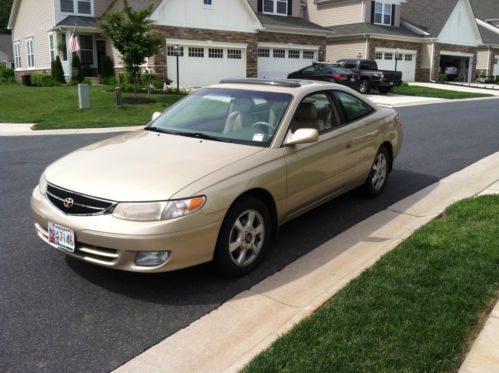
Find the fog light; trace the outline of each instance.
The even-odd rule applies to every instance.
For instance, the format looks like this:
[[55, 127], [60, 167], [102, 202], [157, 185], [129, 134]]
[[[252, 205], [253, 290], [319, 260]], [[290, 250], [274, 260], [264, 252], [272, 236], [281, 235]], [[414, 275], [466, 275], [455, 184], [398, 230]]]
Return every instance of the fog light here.
[[151, 267], [158, 266], [165, 263], [169, 260], [171, 252], [169, 251], [157, 251], [153, 252], [137, 252], [135, 260], [136, 265], [140, 266], [144, 266]]

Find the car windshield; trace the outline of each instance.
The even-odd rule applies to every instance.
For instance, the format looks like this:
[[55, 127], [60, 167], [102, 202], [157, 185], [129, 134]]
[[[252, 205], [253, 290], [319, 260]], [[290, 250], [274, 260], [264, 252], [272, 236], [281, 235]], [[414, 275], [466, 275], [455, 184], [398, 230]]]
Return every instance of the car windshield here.
[[195, 92], [166, 111], [149, 126], [145, 130], [161, 132], [182, 136], [187, 136], [218, 141], [238, 143], [263, 147], [269, 146], [292, 98], [291, 94], [245, 90], [214, 88], [206, 88]]

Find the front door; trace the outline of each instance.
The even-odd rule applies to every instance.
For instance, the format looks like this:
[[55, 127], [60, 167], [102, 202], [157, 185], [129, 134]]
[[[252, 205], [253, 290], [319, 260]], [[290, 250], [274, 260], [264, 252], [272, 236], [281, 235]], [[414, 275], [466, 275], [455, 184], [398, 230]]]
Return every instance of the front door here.
[[97, 68], [99, 76], [101, 74], [101, 70], [102, 60], [105, 55], [106, 57], [106, 44], [105, 40], [97, 40], [96, 42], [97, 56]]

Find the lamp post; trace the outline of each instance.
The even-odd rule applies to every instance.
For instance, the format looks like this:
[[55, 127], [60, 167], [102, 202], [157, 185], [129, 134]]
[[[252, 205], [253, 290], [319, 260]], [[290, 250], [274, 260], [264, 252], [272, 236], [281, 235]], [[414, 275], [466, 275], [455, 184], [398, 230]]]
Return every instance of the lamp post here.
[[174, 49], [176, 58], [176, 87], [177, 95], [179, 92], [179, 59], [181, 51], [180, 47], [179, 45], [175, 45]]

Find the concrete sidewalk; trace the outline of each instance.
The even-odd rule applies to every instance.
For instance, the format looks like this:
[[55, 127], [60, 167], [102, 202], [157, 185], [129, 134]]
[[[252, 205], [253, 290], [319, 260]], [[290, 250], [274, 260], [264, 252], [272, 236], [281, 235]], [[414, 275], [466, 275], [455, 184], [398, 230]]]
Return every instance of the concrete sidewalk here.
[[[209, 372], [238, 372], [257, 355], [268, 347], [281, 335], [289, 331], [298, 323], [313, 313], [353, 279], [376, 262], [384, 255], [395, 248], [415, 231], [438, 216], [449, 206], [458, 201], [496, 188], [499, 184], [499, 151], [400, 201], [333, 238], [273, 275], [238, 295], [210, 313], [156, 345], [117, 369], [116, 372], [163, 372], [167, 371], [182, 372], [204, 371]], [[493, 338], [497, 342], [499, 332]]]
[[411, 82], [410, 85], [419, 86], [430, 88], [446, 90], [462, 92], [476, 93], [491, 94], [489, 95], [499, 96], [499, 90], [486, 89], [482, 88], [476, 88], [467, 86], [463, 86], [452, 84], [425, 83], [419, 82]]

